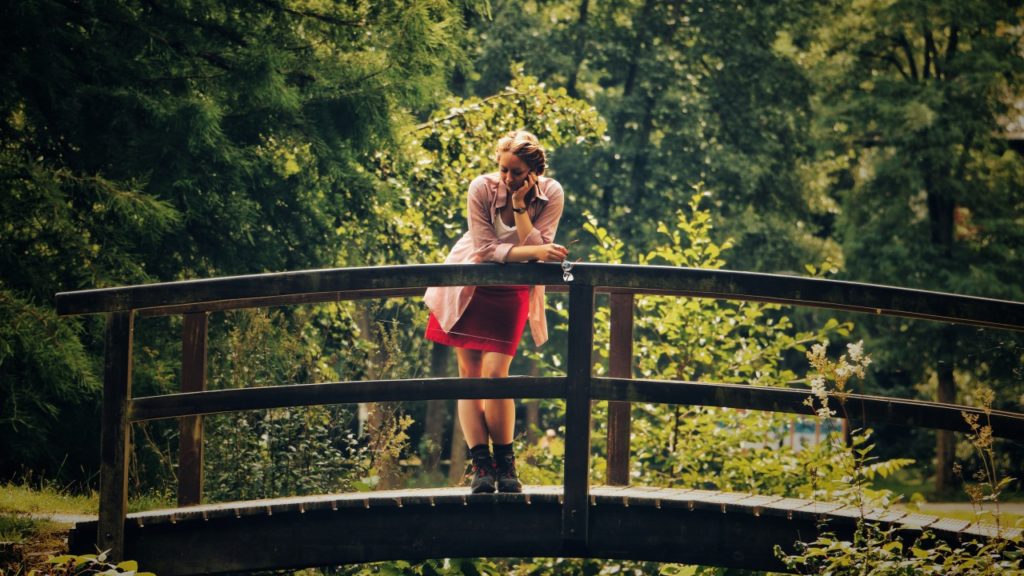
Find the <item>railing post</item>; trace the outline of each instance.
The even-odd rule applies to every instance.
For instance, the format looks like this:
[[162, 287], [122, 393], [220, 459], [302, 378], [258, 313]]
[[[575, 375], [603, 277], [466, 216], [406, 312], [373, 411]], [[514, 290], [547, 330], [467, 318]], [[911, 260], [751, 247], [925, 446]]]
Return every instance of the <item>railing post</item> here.
[[133, 311], [108, 313], [106, 323], [104, 379], [101, 417], [100, 494], [97, 545], [101, 551], [109, 551], [108, 558], [116, 562], [124, 559], [124, 528], [127, 505], [127, 466], [130, 449], [130, 424], [128, 418], [128, 411], [131, 395], [132, 350], [133, 334]]
[[[633, 310], [634, 294], [614, 292], [610, 296], [610, 325], [609, 376], [619, 378], [632, 378], [633, 346]], [[608, 401], [607, 459], [606, 470], [607, 484], [615, 486], [627, 486], [629, 482], [631, 407], [629, 402]]]
[[[203, 484], [203, 416], [186, 416], [179, 419], [178, 506], [198, 505], [201, 501]], [[206, 390], [207, 338], [208, 330], [208, 312], [185, 314], [182, 331], [182, 343], [181, 392], [200, 392]]]
[[572, 283], [569, 292], [569, 318], [567, 368], [566, 417], [562, 535], [563, 541], [569, 550], [587, 547], [588, 539], [590, 432], [590, 388], [592, 365], [594, 288], [588, 285]]

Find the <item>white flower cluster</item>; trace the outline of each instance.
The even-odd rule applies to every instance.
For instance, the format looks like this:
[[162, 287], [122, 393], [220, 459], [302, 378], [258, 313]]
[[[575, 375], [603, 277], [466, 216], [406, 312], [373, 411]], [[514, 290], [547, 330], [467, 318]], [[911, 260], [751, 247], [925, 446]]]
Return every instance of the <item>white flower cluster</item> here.
[[[819, 399], [820, 406], [816, 411], [817, 416], [824, 418], [834, 416], [836, 412], [828, 407], [828, 392], [826, 388], [826, 382], [824, 377], [819, 375], [810, 380], [812, 396]], [[813, 401], [807, 400], [811, 402], [804, 402], [809, 406], [813, 407]]]
[[863, 379], [865, 375], [865, 370], [871, 362], [870, 356], [863, 354], [863, 340], [847, 345], [847, 353], [841, 356], [837, 362], [831, 362], [827, 356], [828, 340], [822, 343], [814, 344], [806, 355], [810, 364], [817, 372], [810, 380], [811, 392], [812, 396], [806, 399], [804, 404], [814, 409], [814, 399], [818, 400], [819, 406], [815, 411], [819, 417], [826, 418], [834, 416], [837, 412], [829, 408], [828, 404], [830, 393], [827, 388], [827, 380], [832, 379], [835, 383], [835, 389], [832, 394], [842, 402], [848, 393], [846, 385], [849, 379], [854, 376]]

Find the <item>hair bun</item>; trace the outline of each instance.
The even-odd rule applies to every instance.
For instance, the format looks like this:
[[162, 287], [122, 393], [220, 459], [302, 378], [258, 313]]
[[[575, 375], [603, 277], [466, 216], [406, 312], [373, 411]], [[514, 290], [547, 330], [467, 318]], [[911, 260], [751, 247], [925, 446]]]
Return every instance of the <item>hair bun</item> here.
[[546, 159], [546, 154], [537, 137], [533, 134], [524, 130], [515, 130], [509, 132], [499, 139], [495, 151], [496, 162], [502, 154], [508, 152], [512, 153], [526, 164], [532, 172], [541, 175], [545, 172], [547, 166]]

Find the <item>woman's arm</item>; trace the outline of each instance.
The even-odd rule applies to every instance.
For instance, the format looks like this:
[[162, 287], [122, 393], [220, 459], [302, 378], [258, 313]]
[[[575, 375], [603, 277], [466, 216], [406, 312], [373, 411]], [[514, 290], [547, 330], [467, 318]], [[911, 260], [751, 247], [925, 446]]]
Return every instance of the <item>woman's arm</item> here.
[[521, 243], [535, 245], [549, 244], [554, 240], [564, 208], [564, 194], [560, 184], [556, 181], [550, 180], [545, 193], [548, 197], [548, 201], [531, 222], [532, 229], [527, 236]]
[[564, 193], [557, 181], [548, 180], [549, 184], [546, 191], [547, 201], [540, 212], [535, 215], [535, 221], [529, 217], [529, 213], [515, 214], [517, 229], [520, 239], [520, 246], [514, 248], [509, 252], [508, 260], [516, 261], [512, 259], [518, 256], [517, 252], [521, 250], [526, 256], [524, 260], [535, 259], [545, 261], [559, 261], [564, 259], [568, 253], [564, 247], [552, 243], [564, 208]]
[[[532, 260], [558, 261], [564, 258], [566, 253], [564, 248], [550, 243], [562, 210], [562, 195], [559, 187], [557, 200], [551, 196], [548, 203], [540, 214], [527, 240], [529, 245], [516, 246], [511, 243], [500, 242], [495, 233], [489, 212], [490, 205], [486, 181], [478, 177], [470, 186], [467, 209], [469, 229], [474, 249], [472, 257], [474, 262], [520, 262]], [[550, 230], [550, 234], [541, 234], [545, 226]], [[538, 242], [544, 238], [548, 238], [547, 243]]]

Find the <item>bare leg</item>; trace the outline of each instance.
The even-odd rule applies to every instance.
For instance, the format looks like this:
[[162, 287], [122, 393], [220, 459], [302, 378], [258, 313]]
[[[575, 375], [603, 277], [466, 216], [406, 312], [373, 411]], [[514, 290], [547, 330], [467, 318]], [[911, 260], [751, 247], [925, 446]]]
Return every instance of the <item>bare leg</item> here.
[[[484, 416], [484, 401], [479, 399], [460, 399], [457, 403], [458, 417], [467, 445], [472, 447], [488, 443], [488, 432], [487, 423]], [[456, 348], [460, 377], [467, 378], [480, 377], [482, 365], [482, 352], [463, 348]]]
[[[487, 429], [494, 444], [509, 444], [513, 441], [515, 418], [515, 405], [513, 399], [488, 399], [483, 401], [483, 411]], [[513, 357], [496, 352], [484, 352], [482, 355], [481, 372], [482, 377], [500, 378], [507, 377], [509, 372], [509, 368]]]

